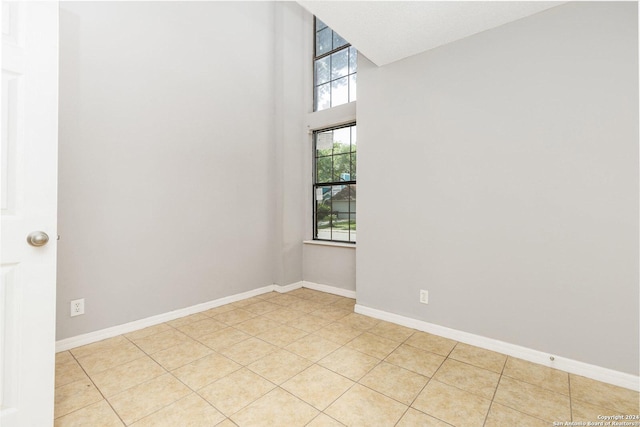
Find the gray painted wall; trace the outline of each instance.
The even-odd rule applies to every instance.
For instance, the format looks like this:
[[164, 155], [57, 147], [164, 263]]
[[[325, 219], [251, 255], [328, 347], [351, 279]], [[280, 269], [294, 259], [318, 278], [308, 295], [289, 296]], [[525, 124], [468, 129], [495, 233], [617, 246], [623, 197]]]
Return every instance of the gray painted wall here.
[[354, 291], [356, 290], [356, 247], [342, 247], [328, 246], [313, 244], [305, 244], [303, 250], [303, 266], [304, 280], [310, 282], [327, 285]]
[[[359, 304], [633, 374], [638, 374], [639, 299], [638, 284], [638, 60], [637, 3], [570, 3], [381, 68], [376, 68], [361, 57], [358, 80], [359, 182], [357, 289]], [[418, 304], [419, 289], [429, 290], [430, 305]]]
[[[62, 339], [273, 284], [276, 227], [274, 127], [275, 13], [274, 3], [188, 2], [64, 2], [60, 3], [60, 117], [59, 242], [57, 339]], [[69, 300], [86, 298], [86, 315], [69, 318]]]

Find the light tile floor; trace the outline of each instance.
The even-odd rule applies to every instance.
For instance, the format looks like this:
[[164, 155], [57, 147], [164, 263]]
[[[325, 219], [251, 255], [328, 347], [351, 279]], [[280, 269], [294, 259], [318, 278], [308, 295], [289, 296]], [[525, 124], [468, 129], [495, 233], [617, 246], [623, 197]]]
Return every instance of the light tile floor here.
[[354, 300], [303, 288], [284, 294], [270, 293], [57, 354], [56, 364], [55, 426], [168, 426], [173, 427], [236, 426], [487, 426], [552, 426], [554, 421], [598, 421], [598, 415], [628, 415], [640, 413], [638, 393], [354, 313]]

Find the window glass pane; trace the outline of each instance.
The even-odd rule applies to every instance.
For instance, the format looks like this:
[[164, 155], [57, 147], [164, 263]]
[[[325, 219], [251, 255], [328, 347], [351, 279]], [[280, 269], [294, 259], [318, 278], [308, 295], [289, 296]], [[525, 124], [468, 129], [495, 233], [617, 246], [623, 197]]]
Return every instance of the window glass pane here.
[[341, 77], [348, 75], [348, 50], [344, 49], [331, 55], [331, 79], [334, 80]]
[[356, 215], [352, 213], [350, 216], [350, 232], [349, 241], [354, 242], [356, 242]]
[[326, 132], [316, 133], [316, 157], [325, 156], [331, 155], [333, 151], [333, 131], [328, 131]]
[[356, 99], [356, 86], [357, 88], [356, 81], [356, 75], [352, 75], [350, 76], [349, 77], [349, 102], [355, 101]]
[[318, 31], [322, 30], [322, 29], [327, 27], [327, 25], [322, 21], [316, 17], [315, 19], [316, 21], [316, 31]]
[[349, 50], [349, 74], [352, 74], [357, 72], [357, 51], [354, 47], [350, 47]]
[[316, 32], [316, 52], [315, 56], [319, 56], [323, 54], [332, 50], [332, 33], [333, 33], [331, 29], [327, 27], [320, 31]]
[[325, 57], [325, 58], [315, 61], [315, 85], [317, 86], [324, 83], [329, 82], [331, 73], [330, 66], [330, 57]]
[[331, 107], [344, 104], [349, 102], [348, 77], [344, 77], [342, 78], [331, 82]]
[[357, 179], [357, 168], [356, 153], [352, 153], [351, 156], [351, 179], [352, 181], [356, 181]]
[[332, 182], [332, 156], [326, 157], [320, 157], [316, 159], [316, 182], [321, 183]]
[[351, 151], [353, 152], [357, 151], [357, 143], [356, 145], [357, 139], [357, 126], [352, 126], [350, 127], [351, 131]]
[[333, 49], [335, 49], [345, 45], [349, 43], [340, 36], [340, 35], [335, 32], [333, 32]]
[[350, 208], [349, 225], [350, 232], [349, 241], [356, 242], [356, 185], [350, 185], [350, 205], [349, 210]]
[[346, 153], [350, 152], [350, 128], [348, 127], [333, 130], [333, 153], [336, 154]]
[[[351, 180], [351, 161], [350, 154], [346, 154], [336, 155], [333, 156], [333, 181], [347, 181]], [[326, 180], [322, 182], [327, 182]]]
[[322, 239], [331, 240], [331, 227], [332, 223], [331, 212], [331, 189], [330, 185], [325, 187], [315, 187], [316, 197], [315, 205], [316, 211], [316, 238]]
[[315, 100], [316, 104], [315, 109], [317, 111], [323, 110], [329, 108], [331, 105], [331, 82], [323, 85], [316, 87], [316, 96]]

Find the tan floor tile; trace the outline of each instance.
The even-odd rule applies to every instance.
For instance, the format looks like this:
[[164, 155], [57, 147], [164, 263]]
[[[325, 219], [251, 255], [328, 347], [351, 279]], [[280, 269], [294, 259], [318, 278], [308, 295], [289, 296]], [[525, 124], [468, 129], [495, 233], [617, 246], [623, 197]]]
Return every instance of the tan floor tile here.
[[417, 332], [416, 330], [399, 325], [384, 321], [380, 321], [379, 323], [369, 330], [369, 332], [388, 339], [399, 342], [403, 342], [413, 334]]
[[451, 425], [423, 413], [413, 408], [409, 408], [408, 410], [395, 427], [450, 427]]
[[103, 400], [103, 398], [92, 382], [87, 379], [73, 382], [60, 387], [56, 388], [55, 393], [54, 417], [57, 418], [68, 414], [72, 412]]
[[103, 340], [69, 350], [72, 355], [76, 358], [85, 357], [91, 354], [95, 353], [99, 353], [107, 351], [111, 351], [113, 348], [129, 343], [129, 341], [123, 336], [117, 336], [107, 339]]
[[378, 426], [393, 426], [400, 419], [407, 409], [407, 406], [363, 386], [356, 384], [329, 407], [325, 412], [328, 415], [349, 426], [361, 426], [368, 427], [372, 426], [372, 419]]
[[405, 343], [405, 344], [427, 351], [447, 357], [457, 343], [456, 341], [435, 335], [423, 332], [415, 332]]
[[425, 376], [430, 377], [435, 373], [445, 359], [444, 357], [436, 354], [403, 344], [384, 359], [388, 362], [401, 367], [418, 373]]
[[370, 317], [355, 313], [352, 313], [340, 319], [339, 318], [339, 322], [347, 326], [360, 330], [364, 331], [368, 330], [372, 328], [380, 322], [379, 320]]
[[213, 317], [219, 314], [234, 310], [235, 308], [237, 308], [230, 304], [227, 304], [209, 309], [201, 313], [209, 317]]
[[307, 299], [313, 295], [319, 292], [311, 289], [305, 288], [299, 288], [292, 291], [287, 292], [287, 295], [293, 296], [304, 299]]
[[400, 343], [366, 332], [346, 344], [345, 346], [380, 359], [383, 359], [399, 346]]
[[329, 320], [334, 321], [344, 318], [349, 315], [354, 313], [352, 311], [345, 309], [328, 305], [327, 305], [315, 310], [310, 312], [310, 314], [325, 319]]
[[331, 341], [333, 341], [341, 345], [343, 345], [352, 340], [363, 333], [363, 330], [356, 329], [338, 322], [332, 323], [318, 330], [315, 334], [320, 336]]
[[[484, 427], [502, 427], [506, 426], [539, 427], [549, 427], [551, 423], [530, 416], [507, 407], [494, 402], [492, 404], [487, 418]], [[570, 420], [562, 420], [561, 422], [568, 421]]]
[[147, 355], [143, 357], [126, 363], [99, 373], [92, 376], [92, 380], [105, 397], [114, 395], [134, 386], [152, 379], [166, 373], [166, 371]]
[[287, 308], [305, 313], [310, 313], [324, 307], [323, 305], [316, 302], [311, 301], [302, 299], [298, 299], [300, 300], [288, 305]]
[[67, 352], [65, 352], [68, 356], [56, 360], [55, 375], [55, 387], [59, 387], [73, 382], [88, 379], [84, 371], [72, 356]]
[[212, 350], [208, 347], [196, 341], [191, 340], [189, 341], [178, 345], [158, 352], [151, 355], [151, 357], [163, 367], [168, 370], [173, 370], [204, 357], [212, 353]]
[[288, 391], [299, 398], [320, 410], [324, 410], [334, 401], [352, 386], [354, 382], [321, 366], [314, 365], [292, 378], [282, 385], [282, 388]]
[[622, 414], [640, 414], [639, 404], [640, 400], [639, 393], [631, 390], [604, 383], [581, 376], [570, 374], [571, 398], [577, 400], [605, 408], [615, 410]]
[[157, 352], [180, 344], [189, 341], [190, 339], [187, 335], [173, 328], [169, 330], [140, 338], [133, 339], [133, 342], [147, 354], [152, 354]]
[[280, 384], [309, 367], [313, 362], [285, 350], [278, 350], [258, 360], [247, 366], [249, 369], [276, 384]]
[[248, 365], [269, 354], [279, 349], [275, 346], [259, 339], [253, 337], [246, 340], [223, 349], [219, 352], [242, 365]]
[[200, 359], [183, 366], [170, 372], [193, 390], [197, 390], [237, 370], [241, 368], [241, 365], [217, 353], [213, 353]]
[[233, 309], [235, 310], [225, 312], [214, 316], [212, 318], [232, 326], [238, 324], [257, 316], [257, 315], [253, 313], [243, 309]]
[[76, 362], [75, 358], [71, 355], [70, 351], [64, 351], [56, 353], [55, 358], [55, 362], [56, 366], [74, 362]]
[[231, 303], [231, 305], [237, 308], [242, 308], [261, 302], [263, 302], [263, 299], [257, 296], [253, 297], [251, 297], [246, 299], [240, 300], [233, 303]]
[[261, 339], [279, 347], [283, 347], [309, 334], [308, 333], [299, 329], [289, 326], [281, 325], [277, 327], [264, 332], [258, 335], [257, 338]]
[[561, 420], [569, 420], [571, 415], [569, 400], [568, 396], [553, 392], [534, 385], [525, 383], [502, 375], [494, 399], [495, 402], [537, 418], [543, 419], [550, 422]]
[[494, 372], [467, 364], [451, 359], [446, 359], [432, 378], [442, 383], [448, 384], [490, 400], [492, 400], [500, 378], [500, 375]]
[[388, 363], [382, 362], [360, 380], [359, 383], [407, 405], [410, 405], [427, 383], [429, 378]]
[[499, 373], [501, 373], [508, 356], [488, 350], [462, 343], [458, 343], [449, 356], [450, 358]]
[[598, 419], [598, 416], [603, 415], [612, 415], [612, 410], [600, 407], [576, 400], [572, 400], [571, 404], [572, 414], [572, 420], [579, 422], [597, 422], [602, 420]]
[[230, 416], [276, 387], [274, 384], [245, 368], [242, 368], [201, 389], [198, 393], [216, 408], [227, 416]]
[[229, 419], [227, 418], [222, 422], [216, 425], [216, 427], [237, 427], [237, 425]]
[[250, 338], [250, 335], [235, 328], [231, 327], [198, 338], [198, 341], [207, 346], [217, 351], [219, 351]]
[[100, 401], [59, 418], [55, 420], [54, 427], [84, 427], [88, 426], [95, 427], [122, 427], [124, 425], [117, 415], [105, 400]]
[[342, 427], [345, 425], [323, 413], [319, 413], [306, 427]]
[[281, 325], [281, 323], [268, 319], [263, 316], [259, 316], [235, 325], [234, 327], [250, 335], [254, 336], [269, 330], [277, 327]]
[[349, 378], [357, 382], [360, 379], [378, 364], [381, 360], [365, 354], [345, 347], [342, 347], [319, 361], [318, 364]]
[[283, 306], [287, 306], [298, 301], [300, 299], [289, 294], [280, 294], [270, 299], [269, 302], [277, 304]]
[[191, 390], [171, 375], [166, 374], [126, 390], [118, 394], [108, 398], [109, 401], [123, 421], [128, 425], [147, 416], [168, 405], [190, 394]]
[[207, 319], [209, 316], [201, 312], [186, 316], [166, 322], [170, 326], [175, 328], [199, 321]]
[[274, 291], [270, 292], [269, 292], [262, 294], [261, 294], [256, 297], [265, 300], [269, 300], [282, 294], [279, 293]]
[[261, 301], [247, 306], [243, 308], [248, 311], [257, 315], [262, 315], [275, 310], [282, 308], [281, 306], [268, 302], [269, 301], [259, 300]]
[[265, 317], [280, 323], [285, 323], [292, 322], [305, 314], [301, 311], [293, 310], [284, 307], [277, 310], [272, 311], [263, 315]]
[[305, 331], [309, 333], [312, 333], [327, 325], [331, 323], [331, 320], [323, 319], [319, 317], [308, 314], [287, 323], [288, 326], [292, 326]]
[[208, 427], [213, 426], [225, 420], [225, 416], [215, 409], [206, 401], [195, 393], [183, 398], [170, 405], [165, 407], [133, 424], [134, 427], [174, 427], [178, 426], [199, 427]]
[[316, 362], [334, 351], [340, 347], [340, 344], [325, 339], [315, 335], [309, 335], [297, 341], [290, 344], [285, 347], [286, 349], [314, 362]]
[[318, 292], [318, 293], [311, 296], [307, 298], [309, 300], [318, 303], [327, 305], [335, 303], [339, 301], [343, 298], [339, 296], [330, 294], [323, 292]]
[[260, 427], [285, 426], [289, 427], [304, 426], [318, 414], [318, 411], [306, 403], [288, 393], [280, 388], [276, 388], [260, 398], [231, 417], [232, 420], [241, 426], [245, 426]]
[[211, 318], [206, 319], [191, 323], [176, 328], [185, 334], [193, 338], [198, 338], [205, 335], [209, 334], [228, 327], [225, 323], [223, 323]]
[[474, 426], [482, 426], [490, 406], [491, 401], [472, 394], [454, 387], [432, 380], [431, 380], [420, 394], [411, 406], [438, 419], [459, 427]]
[[532, 384], [537, 385], [543, 388], [563, 394], [569, 395], [569, 380], [568, 373], [564, 372], [520, 359], [509, 357], [504, 368], [503, 375]]
[[145, 353], [136, 346], [127, 340], [126, 342], [101, 351], [92, 353], [85, 356], [78, 357], [78, 361], [87, 374], [91, 376], [111, 368], [145, 356]]
[[153, 335], [161, 332], [165, 332], [174, 329], [165, 323], [161, 323], [156, 325], [125, 334], [124, 336], [133, 341]]
[[349, 298], [344, 298], [344, 297], [330, 304], [333, 306], [348, 310], [352, 312], [353, 312], [356, 301], [355, 299]]

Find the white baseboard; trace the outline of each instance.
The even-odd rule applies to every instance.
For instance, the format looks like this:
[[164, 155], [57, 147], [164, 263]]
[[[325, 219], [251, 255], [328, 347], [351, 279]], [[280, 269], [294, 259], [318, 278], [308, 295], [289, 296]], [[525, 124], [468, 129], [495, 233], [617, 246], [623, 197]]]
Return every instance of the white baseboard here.
[[355, 298], [355, 292], [331, 286], [300, 281], [289, 285], [278, 285], [274, 284], [253, 290], [203, 303], [162, 314], [153, 316], [116, 326], [60, 340], [56, 342], [56, 352], [64, 351], [141, 329], [214, 308], [223, 305], [235, 302], [273, 291], [284, 293], [304, 287], [351, 298]]
[[640, 377], [633, 375], [601, 367], [528, 348], [481, 336], [445, 327], [415, 319], [356, 304], [354, 312], [422, 331], [511, 356], [567, 372], [636, 391], [640, 391]]
[[274, 289], [273, 290], [280, 293], [285, 293], [303, 287], [303, 282], [301, 281], [299, 282], [294, 283], [287, 285], [273, 285]]
[[[166, 313], [149, 317], [124, 324], [68, 338], [60, 340], [56, 342], [56, 352], [60, 352], [81, 346], [141, 329], [214, 308], [223, 305], [250, 298], [255, 296], [274, 291], [283, 292], [278, 288], [283, 288], [276, 285], [269, 285], [257, 289], [195, 305]], [[301, 287], [300, 283], [297, 287]]]
[[314, 283], [313, 282], [303, 281], [301, 286], [303, 287], [324, 292], [341, 296], [354, 299], [356, 298], [356, 292], [354, 291], [336, 287], [332, 286]]

